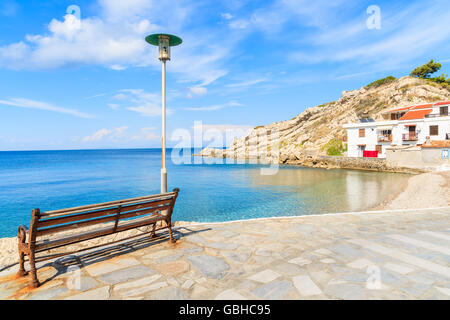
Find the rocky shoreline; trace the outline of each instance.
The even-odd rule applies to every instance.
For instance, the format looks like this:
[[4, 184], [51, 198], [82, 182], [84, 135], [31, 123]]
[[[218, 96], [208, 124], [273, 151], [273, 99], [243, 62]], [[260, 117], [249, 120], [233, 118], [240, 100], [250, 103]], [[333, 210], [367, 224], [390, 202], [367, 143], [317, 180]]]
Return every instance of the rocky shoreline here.
[[299, 159], [284, 159], [283, 164], [286, 164], [299, 166], [316, 168], [335, 169], [341, 169], [364, 170], [382, 172], [402, 173], [415, 174], [419, 174], [427, 172], [421, 169], [417, 169], [394, 166], [387, 163], [384, 159], [370, 158], [353, 158], [338, 156], [306, 156]]
[[374, 158], [357, 158], [341, 156], [310, 155], [298, 152], [290, 154], [281, 154], [279, 158], [261, 157], [227, 157], [227, 153], [226, 150], [208, 148], [204, 148], [201, 153], [193, 156], [209, 157], [225, 159], [231, 159], [243, 161], [249, 161], [252, 163], [276, 163], [284, 165], [292, 165], [304, 167], [331, 169], [344, 169], [363, 170], [383, 172], [418, 174], [429, 172], [423, 169], [393, 166], [384, 159]]
[[236, 138], [224, 149], [204, 148], [199, 155], [204, 156], [231, 159], [258, 159], [275, 163], [324, 168], [339, 168], [365, 170], [408, 173], [423, 173], [423, 170], [396, 167], [383, 160], [375, 161], [365, 158], [361, 160], [350, 159], [343, 156], [330, 157], [326, 155], [345, 155], [347, 148], [347, 133], [343, 126], [348, 123], [358, 123], [362, 116], [368, 116], [376, 121], [385, 120], [385, 111], [405, 106], [424, 104], [439, 100], [450, 100], [450, 91], [445, 88], [433, 84], [425, 80], [406, 76], [380, 85], [366, 86], [356, 90], [344, 91], [338, 100], [306, 109], [301, 113], [289, 120], [276, 122], [269, 124], [256, 126], [245, 135]]

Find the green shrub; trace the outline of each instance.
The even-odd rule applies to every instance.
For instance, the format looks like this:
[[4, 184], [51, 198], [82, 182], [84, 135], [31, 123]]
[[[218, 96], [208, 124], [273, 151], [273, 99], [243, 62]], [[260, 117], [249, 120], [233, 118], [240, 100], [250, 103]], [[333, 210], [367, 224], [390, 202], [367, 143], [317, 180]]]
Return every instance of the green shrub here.
[[392, 76], [388, 76], [388, 77], [377, 80], [367, 85], [366, 84], [366, 88], [375, 87], [382, 86], [380, 85], [386, 84], [392, 82], [396, 80], [396, 78]]
[[358, 113], [367, 111], [367, 109], [372, 108], [372, 107], [377, 105], [380, 101], [375, 97], [371, 96], [367, 97], [367, 98], [360, 100], [358, 105], [354, 107], [355, 111]]
[[450, 83], [450, 79], [449, 77], [448, 79], [446, 74], [441, 74], [440, 76], [436, 77], [430, 77], [431, 75], [441, 69], [441, 64], [432, 60], [429, 61], [429, 62], [423, 65], [416, 68], [411, 72], [410, 76], [423, 79], [439, 84], [443, 87], [445, 88], [449, 88]]
[[410, 74], [410, 76], [411, 76], [424, 79], [429, 78], [431, 74], [435, 73], [437, 71], [441, 68], [441, 64], [432, 60], [429, 61], [429, 62], [425, 64], [414, 69]]
[[288, 145], [288, 142], [286, 140], [282, 140], [280, 143], [280, 149], [283, 148]]
[[326, 144], [322, 146], [321, 151], [326, 150], [327, 155], [332, 156], [342, 156], [344, 151], [346, 151], [346, 147], [344, 150], [343, 144], [341, 140], [336, 139], [332, 138], [334, 139], [329, 140]]

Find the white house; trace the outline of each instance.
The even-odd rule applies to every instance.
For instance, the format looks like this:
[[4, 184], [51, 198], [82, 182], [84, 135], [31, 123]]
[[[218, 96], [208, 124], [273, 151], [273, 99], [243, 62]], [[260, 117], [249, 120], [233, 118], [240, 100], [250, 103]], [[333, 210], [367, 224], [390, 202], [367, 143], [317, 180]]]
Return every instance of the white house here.
[[362, 157], [365, 151], [377, 151], [379, 158], [386, 158], [386, 148], [390, 146], [413, 145], [423, 145], [427, 139], [438, 141], [450, 140], [450, 116], [449, 111], [450, 101], [436, 102], [438, 103], [420, 105], [405, 107], [387, 111], [382, 114], [385, 120], [376, 122], [370, 119], [361, 119], [361, 123], [349, 123], [342, 126], [347, 129], [347, 138], [348, 148], [347, 155], [350, 157]]

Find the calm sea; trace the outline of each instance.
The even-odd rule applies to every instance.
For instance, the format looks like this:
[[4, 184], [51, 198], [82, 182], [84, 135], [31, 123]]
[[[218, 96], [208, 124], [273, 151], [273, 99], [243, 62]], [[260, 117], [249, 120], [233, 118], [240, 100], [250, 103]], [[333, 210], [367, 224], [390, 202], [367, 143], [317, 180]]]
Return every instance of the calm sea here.
[[[168, 175], [168, 190], [179, 187], [181, 191], [174, 212], [174, 220], [210, 222], [263, 217], [305, 215], [331, 212], [354, 211], [368, 209], [377, 205], [398, 191], [408, 178], [408, 175], [347, 170], [329, 170], [281, 166], [276, 175], [261, 175], [261, 164], [194, 164], [190, 155], [184, 154], [185, 164], [174, 164], [168, 151], [167, 163]], [[44, 211], [159, 193], [160, 183], [161, 149], [134, 149], [130, 150], [90, 150], [54, 151], [0, 152], [0, 237], [15, 236], [19, 224], [29, 224], [31, 210], [36, 207]]]

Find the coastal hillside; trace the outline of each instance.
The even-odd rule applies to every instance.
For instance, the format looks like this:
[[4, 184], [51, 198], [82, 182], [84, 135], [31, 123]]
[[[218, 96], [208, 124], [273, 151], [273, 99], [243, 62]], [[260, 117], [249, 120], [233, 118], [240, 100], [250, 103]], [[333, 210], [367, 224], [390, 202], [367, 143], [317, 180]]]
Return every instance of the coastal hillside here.
[[[246, 158], [273, 156], [272, 150], [279, 150], [280, 162], [286, 162], [298, 160], [306, 155], [310, 156], [325, 155], [341, 155], [345, 150], [346, 133], [342, 126], [346, 123], [359, 121], [359, 118], [368, 116], [376, 121], [383, 120], [382, 112], [398, 107], [435, 102], [441, 100], [450, 100], [450, 87], [425, 79], [409, 76], [400, 78], [388, 77], [374, 82], [357, 90], [343, 92], [341, 97], [337, 100], [307, 109], [290, 120], [255, 127], [248, 135], [235, 140], [225, 150], [206, 148], [202, 150], [201, 155], [206, 156]], [[266, 136], [269, 132], [269, 138], [260, 138]]]

